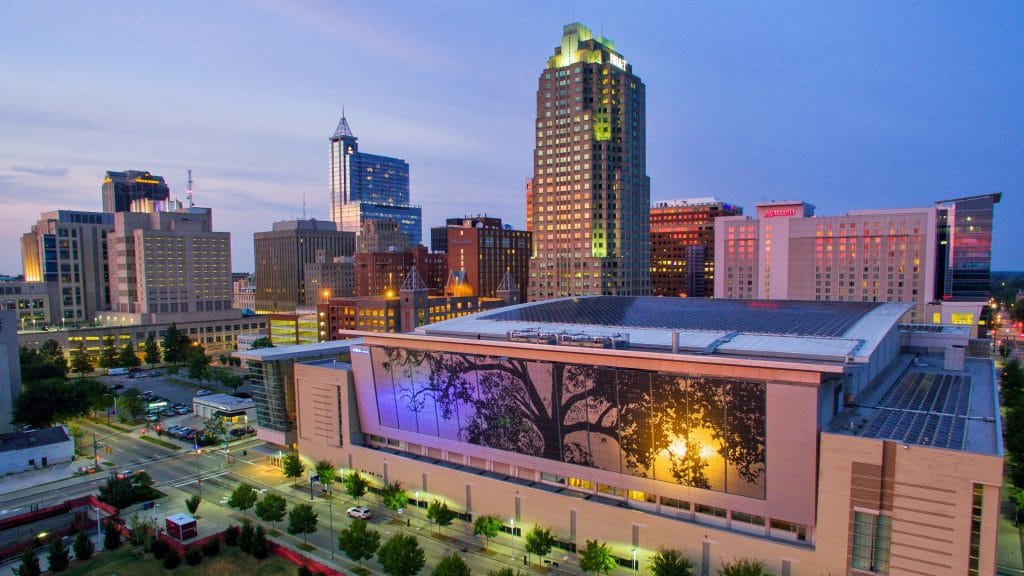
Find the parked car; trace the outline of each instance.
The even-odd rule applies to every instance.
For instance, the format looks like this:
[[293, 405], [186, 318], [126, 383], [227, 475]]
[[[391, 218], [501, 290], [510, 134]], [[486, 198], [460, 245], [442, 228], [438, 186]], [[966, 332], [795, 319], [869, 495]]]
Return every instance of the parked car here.
[[116, 473], [115, 477], [120, 480], [121, 479], [129, 478], [135, 475], [136, 473], [142, 471], [136, 471], [132, 469], [127, 469]]
[[178, 412], [172, 408], [166, 408], [160, 412], [165, 416], [171, 417], [179, 415], [178, 414]]
[[372, 512], [369, 508], [365, 507], [352, 507], [348, 508], [346, 512], [349, 517], [363, 519], [367, 519], [372, 516]]
[[116, 383], [117, 384], [110, 385], [108, 388], [112, 391], [117, 391], [122, 390], [125, 388], [124, 384]]
[[209, 395], [212, 393], [208, 390], [204, 389], [201, 389], [196, 392], [195, 396], [204, 396]]
[[145, 420], [149, 422], [155, 422], [159, 420], [159, 415], [154, 413], [150, 413], [145, 416]]
[[164, 375], [164, 372], [160, 370], [154, 370], [149, 373], [149, 375], [153, 377], [162, 376]]
[[192, 409], [186, 406], [181, 406], [176, 408], [175, 409], [176, 413], [180, 415], [183, 415], [188, 414], [192, 412]]

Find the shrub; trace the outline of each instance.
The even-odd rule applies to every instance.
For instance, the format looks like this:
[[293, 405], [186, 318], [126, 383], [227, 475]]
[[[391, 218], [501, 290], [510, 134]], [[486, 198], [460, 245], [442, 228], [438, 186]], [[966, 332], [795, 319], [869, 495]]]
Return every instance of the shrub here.
[[106, 521], [104, 528], [104, 548], [108, 550], [115, 550], [119, 548], [122, 543], [119, 529], [115, 523], [111, 521]]
[[73, 548], [75, 553], [75, 557], [79, 560], [87, 560], [92, 557], [95, 550], [95, 546], [87, 532], [77, 532], [74, 539]]
[[164, 568], [170, 570], [175, 568], [180, 565], [181, 559], [177, 552], [171, 549], [164, 558], [163, 563]]
[[151, 547], [151, 551], [154, 557], [159, 560], [165, 558], [170, 550], [170, 545], [166, 541], [160, 540], [156, 540]]
[[207, 557], [214, 557], [218, 555], [220, 551], [220, 542], [218, 539], [214, 539], [203, 545], [202, 550], [203, 555]]
[[227, 528], [224, 533], [225, 541], [225, 545], [232, 547], [239, 545], [240, 530], [238, 526], [232, 525]]
[[265, 559], [269, 554], [269, 547], [266, 538], [266, 533], [262, 526], [257, 526], [253, 536], [252, 547], [252, 555], [258, 559]]
[[304, 565], [300, 565], [297, 572], [297, 576], [314, 576], [315, 574], [314, 572]]
[[247, 521], [244, 521], [241, 530], [239, 541], [239, 546], [245, 553], [251, 553], [253, 545], [254, 534], [254, 530], [251, 523]]
[[202, 560], [202, 555], [201, 551], [197, 548], [194, 547], [186, 551], [185, 558], [186, 564], [190, 566], [194, 566], [199, 564]]

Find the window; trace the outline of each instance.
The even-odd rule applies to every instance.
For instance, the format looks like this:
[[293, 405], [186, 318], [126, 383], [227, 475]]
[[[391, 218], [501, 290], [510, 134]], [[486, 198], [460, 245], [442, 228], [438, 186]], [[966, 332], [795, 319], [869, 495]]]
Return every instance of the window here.
[[979, 575], [980, 557], [981, 525], [982, 518], [984, 489], [982, 484], [973, 484], [971, 528], [970, 550], [969, 559], [969, 568], [968, 575], [973, 576]]
[[851, 567], [858, 569], [884, 574], [888, 574], [891, 533], [891, 517], [876, 514], [854, 511], [852, 536], [853, 542], [851, 553]]

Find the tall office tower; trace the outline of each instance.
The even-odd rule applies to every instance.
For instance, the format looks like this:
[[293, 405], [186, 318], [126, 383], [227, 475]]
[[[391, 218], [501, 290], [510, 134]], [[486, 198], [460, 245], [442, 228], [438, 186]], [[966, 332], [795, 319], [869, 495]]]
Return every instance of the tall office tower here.
[[387, 252], [406, 252], [410, 246], [409, 236], [403, 230], [397, 221], [390, 219], [370, 220], [361, 224], [356, 237], [356, 253]]
[[254, 249], [256, 264], [256, 307], [258, 311], [293, 311], [296, 307], [305, 305], [307, 301], [305, 290], [305, 265], [317, 262], [318, 254], [323, 261], [328, 262], [338, 256], [352, 256], [355, 251], [355, 232], [339, 231], [335, 223], [330, 221], [319, 221], [311, 219], [275, 222], [271, 232], [256, 232], [254, 240]]
[[938, 212], [939, 270], [941, 281], [936, 283], [938, 299], [958, 301], [987, 301], [990, 295], [992, 232], [994, 205], [1001, 200], [1001, 193], [996, 193], [936, 202]]
[[206, 319], [232, 313], [232, 283], [230, 233], [213, 231], [212, 210], [198, 207], [169, 212], [138, 213], [122, 212], [114, 214], [115, 229], [110, 238], [111, 321], [134, 324], [156, 323], [171, 320], [178, 321]]
[[13, 401], [21, 391], [21, 380], [18, 337], [18, 319], [16, 310], [6, 310], [0, 309], [0, 434], [14, 432], [14, 427], [12, 422], [13, 408]]
[[714, 285], [714, 221], [716, 217], [742, 215], [742, 208], [722, 201], [716, 198], [696, 198], [655, 203], [651, 208], [650, 215], [651, 251], [651, 287], [654, 296], [712, 297]]
[[359, 152], [357, 140], [343, 115], [330, 141], [331, 218], [342, 231], [359, 232], [362, 223], [369, 220], [393, 219], [399, 222], [401, 228], [409, 237], [412, 245], [420, 244], [422, 237], [422, 210], [420, 206], [410, 205], [409, 178], [409, 165], [401, 159]]
[[132, 211], [133, 202], [143, 201], [139, 206], [148, 206], [150, 209], [138, 209], [134, 211], [154, 211], [153, 207], [169, 200], [169, 188], [162, 177], [153, 175], [147, 171], [128, 170], [123, 172], [107, 171], [102, 186], [103, 213], [121, 212]]
[[474, 295], [485, 297], [497, 297], [498, 288], [506, 274], [510, 273], [516, 288], [521, 290], [528, 282], [531, 233], [523, 230], [516, 230], [502, 225], [501, 218], [467, 217], [460, 219], [448, 219], [448, 270], [464, 272], [464, 280]]
[[645, 129], [645, 86], [610, 40], [602, 37], [593, 38], [590, 30], [577, 22], [564, 26], [562, 41], [538, 79], [535, 162], [528, 202], [530, 217], [528, 228], [535, 236], [530, 271], [529, 300], [576, 295], [640, 295], [649, 293], [649, 236], [650, 184], [646, 174]]
[[111, 295], [108, 271], [108, 238], [114, 231], [113, 215], [109, 213], [58, 210], [44, 213], [30, 231], [22, 236], [22, 252], [25, 280], [29, 282], [43, 281], [57, 284], [52, 292], [56, 297], [51, 299], [51, 317], [54, 324], [59, 322], [65, 326], [76, 325], [94, 320], [98, 311], [110, 309]]

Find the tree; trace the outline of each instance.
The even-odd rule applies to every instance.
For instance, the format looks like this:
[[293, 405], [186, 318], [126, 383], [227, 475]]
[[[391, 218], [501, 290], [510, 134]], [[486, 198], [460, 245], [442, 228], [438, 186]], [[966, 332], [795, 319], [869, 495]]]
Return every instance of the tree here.
[[439, 533], [441, 528], [451, 525], [457, 513], [449, 508], [446, 502], [442, 502], [438, 500], [434, 500], [428, 505], [427, 512], [427, 518], [437, 524], [439, 528]]
[[108, 368], [117, 367], [118, 355], [115, 345], [115, 341], [113, 336], [106, 336], [103, 340], [103, 345], [98, 363], [99, 367], [104, 368]]
[[596, 540], [587, 540], [585, 548], [580, 553], [579, 567], [585, 572], [591, 574], [608, 574], [611, 570], [615, 568], [616, 564], [609, 547], [603, 543], [599, 544]]
[[85, 396], [86, 388], [81, 388], [61, 377], [28, 383], [14, 400], [12, 420], [17, 423], [26, 424], [39, 428], [48, 427], [55, 423], [72, 419], [83, 415], [89, 407], [89, 399]]
[[717, 572], [718, 576], [766, 576], [765, 567], [764, 562], [746, 559], [739, 559], [732, 562], [725, 562]]
[[203, 436], [213, 443], [222, 438], [227, 434], [228, 428], [228, 423], [226, 418], [218, 416], [207, 420], [203, 432]]
[[496, 537], [500, 531], [502, 524], [501, 519], [494, 515], [484, 515], [476, 518], [473, 527], [473, 534], [478, 536], [482, 535], [486, 538], [485, 543], [485, 549], [488, 547], [490, 538]]
[[144, 346], [144, 350], [146, 361], [150, 366], [154, 366], [161, 361], [161, 353], [158, 345], [152, 332], [150, 332], [147, 336]]
[[402, 533], [396, 533], [381, 546], [377, 553], [377, 559], [386, 574], [390, 576], [415, 576], [424, 566], [426, 561], [424, 551], [419, 545], [416, 537]]
[[90, 559], [95, 550], [95, 546], [92, 541], [87, 532], [82, 531], [77, 533], [74, 540], [73, 548], [76, 559], [83, 561]]
[[201, 382], [208, 380], [210, 376], [210, 359], [200, 347], [194, 347], [195, 349], [188, 355], [188, 377]]
[[269, 336], [264, 336], [256, 339], [252, 342], [251, 347], [253, 349], [270, 348], [275, 347]]
[[1003, 405], [1009, 408], [1015, 407], [1019, 407], [1024, 399], [1024, 370], [1018, 360], [1014, 359], [1006, 363], [1000, 384], [1003, 400]]
[[661, 548], [651, 557], [650, 568], [650, 572], [652, 576], [693, 576], [693, 563], [682, 554], [679, 550], [666, 548]]
[[341, 530], [338, 540], [338, 548], [361, 566], [362, 560], [372, 558], [379, 548], [381, 536], [378, 531], [368, 528], [368, 522], [364, 519], [354, 519], [349, 528]]
[[529, 554], [534, 554], [540, 557], [546, 556], [552, 548], [554, 543], [554, 538], [551, 536], [550, 529], [542, 529], [537, 524], [532, 529], [526, 533], [524, 538], [525, 546], [524, 544], [525, 551]]
[[[201, 496], [197, 493], [185, 499], [186, 507], [190, 514], [194, 515], [198, 509], [198, 508], [201, 503]], [[258, 511], [258, 504], [257, 509]]]
[[163, 351], [163, 357], [165, 361], [176, 365], [180, 365], [186, 361], [188, 357], [190, 347], [190, 340], [185, 332], [178, 329], [175, 323], [172, 322], [165, 332], [162, 343]]
[[266, 533], [263, 527], [259, 525], [257, 525], [253, 533], [251, 551], [252, 555], [258, 559], [266, 558], [269, 554], [269, 549], [266, 538]]
[[42, 572], [33, 546], [29, 546], [24, 549], [20, 558], [21, 562], [19, 566], [14, 570], [15, 576], [41, 576]]
[[287, 530], [289, 534], [302, 534], [305, 542], [307, 543], [307, 534], [314, 533], [317, 529], [318, 519], [318, 515], [310, 504], [298, 504], [293, 506], [288, 515], [289, 523]]
[[84, 340], [82, 340], [76, 348], [71, 351], [70, 371], [84, 376], [86, 372], [91, 372], [95, 369], [93, 363], [86, 349]]
[[343, 484], [346, 494], [358, 501], [367, 492], [368, 484], [366, 479], [362, 477], [358, 471], [353, 471], [343, 477]]
[[408, 505], [409, 497], [407, 492], [400, 481], [396, 481], [389, 484], [385, 485], [381, 493], [382, 500], [385, 506], [392, 510], [402, 510]]
[[209, 369], [209, 378], [220, 383], [223, 386], [231, 389], [234, 394], [237, 390], [243, 383], [242, 378], [228, 369], [223, 367], [214, 367]]
[[471, 571], [469, 565], [458, 555], [453, 553], [446, 556], [439, 562], [431, 573], [432, 576], [471, 576]]
[[132, 342], [128, 341], [122, 348], [118, 357], [118, 362], [121, 366], [131, 368], [140, 366], [141, 362], [136, 354], [134, 346]]
[[253, 541], [254, 541], [255, 533], [252, 523], [247, 520], [243, 520], [242, 526], [240, 531], [239, 544], [240, 549], [247, 553], [251, 553]]
[[117, 550], [121, 545], [121, 534], [118, 525], [112, 521], [108, 520], [104, 525], [104, 536], [103, 547], [108, 550]]
[[129, 388], [124, 391], [119, 398], [118, 404], [121, 410], [122, 420], [133, 421], [145, 412], [146, 403], [141, 396], [142, 392], [138, 389], [134, 388]]
[[302, 477], [305, 472], [305, 466], [297, 452], [293, 452], [284, 456], [282, 460], [283, 473], [286, 478], [296, 479]]
[[258, 497], [256, 492], [253, 487], [246, 483], [241, 483], [231, 494], [227, 503], [230, 507], [238, 509], [243, 512], [243, 518], [245, 518], [246, 511], [256, 503]]
[[48, 339], [39, 347], [39, 352], [44, 362], [49, 362], [66, 365], [66, 362], [63, 350], [59, 343], [53, 339]]
[[61, 347], [56, 341], [51, 339], [43, 343], [38, 350], [29, 348], [24, 346], [19, 348], [19, 357], [22, 382], [27, 383], [50, 378], [64, 378], [68, 372], [68, 366]]
[[266, 522], [270, 522], [276, 529], [276, 522], [283, 520], [286, 514], [287, 502], [285, 498], [275, 493], [268, 493], [263, 499], [256, 504], [255, 511], [256, 515], [262, 520]]

